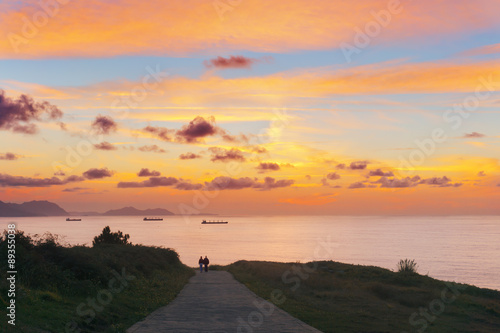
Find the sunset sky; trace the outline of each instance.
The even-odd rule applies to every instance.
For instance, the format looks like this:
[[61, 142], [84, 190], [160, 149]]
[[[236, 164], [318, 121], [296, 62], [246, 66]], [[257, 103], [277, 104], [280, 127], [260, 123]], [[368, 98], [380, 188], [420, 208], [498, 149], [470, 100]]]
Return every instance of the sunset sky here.
[[69, 211], [101, 211], [129, 206], [140, 208], [165, 208], [176, 213], [263, 214], [421, 215], [500, 214], [500, 4], [499, 0], [339, 1], [200, 0], [154, 1], [122, 0], [86, 1], [54, 0], [0, 1], [0, 201], [9, 202], [51, 200]]

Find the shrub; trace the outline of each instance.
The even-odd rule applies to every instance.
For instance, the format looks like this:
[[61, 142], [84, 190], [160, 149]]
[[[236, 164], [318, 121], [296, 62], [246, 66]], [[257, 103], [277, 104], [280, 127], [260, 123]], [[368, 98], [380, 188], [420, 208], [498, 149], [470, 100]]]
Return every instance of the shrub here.
[[116, 232], [111, 232], [110, 227], [106, 226], [103, 230], [101, 234], [98, 236], [94, 237], [93, 243], [93, 247], [99, 244], [129, 244], [128, 239], [130, 238], [129, 234], [122, 235], [124, 234], [120, 231]]
[[404, 259], [400, 260], [397, 266], [398, 270], [398, 272], [411, 273], [417, 273], [417, 268], [418, 266], [414, 259], [410, 260], [410, 259]]

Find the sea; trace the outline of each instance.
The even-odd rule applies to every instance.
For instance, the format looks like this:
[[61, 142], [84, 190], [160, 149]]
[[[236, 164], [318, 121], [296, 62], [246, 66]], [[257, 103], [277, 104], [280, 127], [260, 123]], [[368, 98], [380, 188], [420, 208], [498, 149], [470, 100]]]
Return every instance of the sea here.
[[143, 217], [119, 216], [83, 216], [81, 221], [66, 221], [64, 217], [38, 217], [0, 218], [1, 227], [7, 230], [7, 224], [15, 223], [18, 229], [32, 235], [55, 234], [67, 245], [83, 245], [92, 246], [92, 240], [106, 226], [129, 235], [131, 243], [171, 248], [176, 250], [182, 262], [191, 267], [196, 267], [200, 256], [208, 256], [211, 263], [224, 265], [240, 260], [249, 260], [305, 263], [314, 260], [330, 260], [352, 264], [378, 266], [396, 271], [398, 260], [407, 258], [416, 260], [420, 274], [443, 280], [472, 284], [480, 287], [500, 290], [500, 216], [403, 217], [354, 216], [216, 216], [211, 219], [228, 221], [228, 224], [202, 225], [202, 216], [164, 216], [162, 221], [143, 221]]

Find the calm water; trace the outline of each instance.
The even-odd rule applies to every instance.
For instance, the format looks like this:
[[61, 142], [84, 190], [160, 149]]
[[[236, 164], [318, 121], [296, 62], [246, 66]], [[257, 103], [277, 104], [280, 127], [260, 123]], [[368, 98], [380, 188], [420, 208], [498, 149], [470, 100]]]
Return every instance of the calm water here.
[[288, 262], [316, 260], [333, 260], [348, 263], [379, 266], [394, 270], [399, 259], [406, 258], [415, 259], [419, 265], [419, 272], [440, 279], [462, 282], [500, 290], [500, 217], [340, 217], [336, 216], [296, 217], [223, 217], [231, 222], [226, 225], [200, 225], [201, 218], [191, 216], [188, 221], [181, 217], [165, 217], [164, 221], [143, 222], [141, 217], [84, 217], [82, 222], [66, 222], [64, 217], [28, 218], [0, 218], [4, 230], [8, 222], [16, 221], [19, 229], [31, 234], [41, 234], [48, 232], [64, 236], [64, 241], [70, 244], [91, 244], [93, 237], [101, 233], [104, 226], [109, 225], [112, 231], [120, 231], [130, 234], [132, 242], [174, 248], [184, 263], [194, 267], [200, 255], [208, 255], [213, 264], [226, 264], [242, 259]]

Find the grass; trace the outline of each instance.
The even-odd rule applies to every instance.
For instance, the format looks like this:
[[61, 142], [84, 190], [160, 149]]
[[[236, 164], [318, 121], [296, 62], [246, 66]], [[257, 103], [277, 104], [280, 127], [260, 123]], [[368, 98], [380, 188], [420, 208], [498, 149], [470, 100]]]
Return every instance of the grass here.
[[[324, 332], [419, 332], [492, 332], [500, 332], [500, 292], [462, 284], [446, 283], [426, 276], [394, 272], [378, 267], [351, 265], [328, 261], [307, 264], [239, 261], [219, 269], [226, 269], [256, 294], [274, 303], [295, 317]], [[454, 300], [452, 289], [458, 294]], [[441, 299], [444, 292], [445, 302]]]
[[[0, 324], [0, 331], [45, 332], [78, 332], [77, 327], [83, 332], [123, 332], [129, 327], [153, 311], [173, 300], [194, 273], [192, 269], [182, 264], [176, 252], [170, 249], [137, 245], [102, 244], [94, 247], [77, 246], [66, 247], [59, 244], [56, 237], [49, 235], [40, 239], [34, 239], [19, 233], [16, 240], [17, 289], [16, 296], [16, 330], [3, 319]], [[5, 278], [0, 283], [0, 292], [2, 297], [6, 297], [8, 288]], [[0, 251], [7, 254], [5, 239], [0, 242]], [[6, 261], [2, 260], [0, 270], [7, 271]], [[116, 275], [126, 277], [120, 283]], [[88, 300], [97, 302], [95, 308]], [[0, 299], [4, 304], [7, 299]]]

